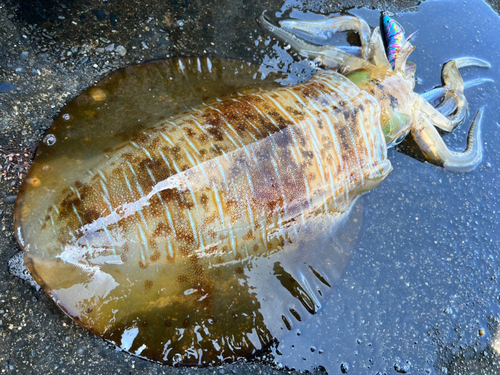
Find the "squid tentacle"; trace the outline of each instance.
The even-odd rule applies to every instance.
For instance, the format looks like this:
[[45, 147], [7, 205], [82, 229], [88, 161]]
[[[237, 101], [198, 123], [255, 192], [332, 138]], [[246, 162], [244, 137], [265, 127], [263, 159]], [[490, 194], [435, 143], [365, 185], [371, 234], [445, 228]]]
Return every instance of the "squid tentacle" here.
[[484, 111], [484, 107], [478, 111], [469, 131], [467, 149], [463, 152], [457, 152], [449, 150], [431, 120], [422, 112], [418, 124], [412, 127], [412, 135], [425, 157], [429, 162], [442, 167], [450, 171], [459, 172], [463, 172], [472, 170], [480, 164], [483, 155], [481, 137], [481, 128], [482, 118]]
[[335, 46], [322, 46], [311, 43], [280, 27], [275, 26], [267, 19], [264, 13], [259, 17], [259, 22], [262, 28], [280, 41], [290, 44], [291, 48], [303, 57], [317, 61], [321, 67], [339, 71], [344, 73], [362, 68], [371, 65], [369, 62], [364, 59], [352, 55]]
[[442, 87], [430, 91], [426, 96], [432, 101], [439, 98], [443, 98], [441, 103], [435, 107], [439, 112], [448, 117], [450, 121], [453, 125], [450, 131], [454, 129], [464, 121], [467, 115], [468, 109], [468, 103], [464, 93], [465, 88], [471, 87], [491, 81], [490, 79], [482, 78], [464, 83], [461, 75], [459, 69], [465, 67], [474, 66], [488, 68], [492, 66], [487, 62], [478, 58], [465, 57], [452, 60], [443, 66], [442, 77], [444, 84]]

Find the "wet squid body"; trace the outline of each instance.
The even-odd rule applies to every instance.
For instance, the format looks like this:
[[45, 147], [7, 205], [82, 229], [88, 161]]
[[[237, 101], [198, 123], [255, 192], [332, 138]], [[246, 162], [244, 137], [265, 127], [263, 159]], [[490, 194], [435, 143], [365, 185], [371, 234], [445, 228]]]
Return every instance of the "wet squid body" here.
[[[16, 235], [25, 252], [25, 263], [38, 284], [79, 324], [132, 354], [164, 363], [203, 365], [233, 360], [260, 350], [319, 308], [324, 297], [341, 276], [359, 239], [364, 213], [355, 198], [377, 186], [392, 169], [386, 150], [411, 133], [428, 161], [454, 171], [472, 170], [481, 160], [480, 111], [472, 124], [467, 150], [458, 154], [447, 149], [435, 127], [451, 132], [465, 117], [467, 105], [458, 68], [468, 65], [489, 66], [480, 59], [454, 59], [443, 67], [444, 86], [421, 96], [413, 92], [415, 66], [406, 60], [414, 47], [404, 43], [392, 67], [386, 57], [378, 27], [372, 32], [363, 20], [353, 17], [336, 17], [318, 21], [283, 21], [278, 28], [261, 16], [260, 22], [265, 31], [291, 45], [299, 54], [318, 61], [324, 69], [305, 82], [292, 86], [279, 86], [270, 77], [259, 79], [258, 67], [232, 60], [200, 58], [167, 60], [124, 69], [108, 77], [76, 98], [64, 109], [49, 130], [20, 193], [16, 207]], [[321, 38], [331, 32], [356, 30], [363, 44], [357, 57], [341, 48], [311, 44], [293, 34], [296, 29]], [[443, 98], [437, 109], [429, 103]]]

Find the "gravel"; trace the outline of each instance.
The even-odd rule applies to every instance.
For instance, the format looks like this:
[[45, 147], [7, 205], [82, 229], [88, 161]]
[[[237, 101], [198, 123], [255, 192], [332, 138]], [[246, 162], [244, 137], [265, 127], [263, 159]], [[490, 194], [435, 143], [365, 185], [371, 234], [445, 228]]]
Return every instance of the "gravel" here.
[[[254, 21], [267, 8], [272, 15], [282, 6], [271, 0], [214, 0], [129, 1], [121, 2], [88, 0], [37, 2], [6, 0], [0, 4], [0, 143], [0, 224], [2, 239], [0, 243], [0, 368], [2, 373], [39, 374], [106, 374], [110, 373], [131, 374], [267, 374], [302, 373], [282, 369], [272, 361], [268, 351], [248, 361], [207, 368], [174, 368], [153, 363], [123, 353], [75, 324], [41, 291], [30, 280], [22, 269], [22, 255], [14, 236], [13, 219], [16, 195], [36, 150], [52, 120], [70, 100], [111, 71], [133, 64], [164, 57], [206, 55], [229, 56], [261, 60], [267, 54], [272, 54], [271, 47], [263, 47], [266, 37]], [[420, 3], [407, 0], [396, 3], [347, 0], [340, 2], [314, 0], [290, 1], [286, 4], [301, 6], [313, 12], [327, 13], [359, 6], [382, 9], [401, 10]], [[396, 373], [423, 373], [402, 356], [393, 367]], [[339, 362], [340, 373], [351, 373], [352, 362]], [[451, 349], [442, 355], [450, 359], [460, 351]], [[498, 11], [500, 4], [496, 1], [491, 4]], [[451, 305], [447, 314], [456, 312]], [[486, 351], [484, 355], [492, 357], [493, 353]], [[441, 345], [443, 352], [448, 347]]]

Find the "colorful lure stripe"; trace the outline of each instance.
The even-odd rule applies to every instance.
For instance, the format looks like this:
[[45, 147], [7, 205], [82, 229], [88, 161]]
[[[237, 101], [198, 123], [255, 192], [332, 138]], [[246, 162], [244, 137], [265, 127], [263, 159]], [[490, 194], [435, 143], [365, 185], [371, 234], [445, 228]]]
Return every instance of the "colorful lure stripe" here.
[[383, 16], [383, 22], [384, 32], [387, 44], [387, 56], [390, 63], [394, 70], [395, 64], [395, 60], [405, 41], [404, 31], [400, 25], [390, 17], [386, 13]]

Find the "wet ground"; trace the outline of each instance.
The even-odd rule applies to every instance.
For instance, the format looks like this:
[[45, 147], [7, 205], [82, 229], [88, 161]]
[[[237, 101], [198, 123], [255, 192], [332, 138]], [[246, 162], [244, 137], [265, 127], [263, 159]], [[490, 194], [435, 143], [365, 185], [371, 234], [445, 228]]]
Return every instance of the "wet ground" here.
[[[389, 151], [395, 170], [381, 186], [368, 195], [369, 214], [361, 243], [343, 280], [331, 294], [319, 313], [306, 321], [268, 353], [251, 361], [201, 369], [171, 368], [150, 363], [121, 352], [77, 326], [58, 309], [46, 295], [10, 273], [8, 262], [20, 250], [13, 235], [12, 215], [15, 196], [38, 143], [62, 106], [109, 72], [128, 65], [166, 56], [201, 55], [231, 56], [279, 64], [286, 52], [258, 28], [254, 19], [267, 8], [271, 16], [284, 17], [303, 17], [306, 11], [326, 14], [355, 6], [397, 11], [415, 6], [415, 2], [388, 3], [297, 1], [184, 1], [128, 3], [124, 5], [105, 1], [4, 2], [0, 4], [0, 160], [1, 227], [3, 238], [0, 244], [0, 358], [2, 373], [199, 373], [213, 374], [282, 373], [280, 366], [322, 372], [320, 366], [332, 374], [348, 373], [355, 374], [439, 374], [462, 373], [490, 374], [500, 372], [500, 359], [495, 350], [495, 338], [499, 329], [500, 295], [498, 275], [499, 234], [494, 232], [499, 225], [499, 102], [497, 83], [467, 91], [471, 114], [486, 103], [483, 134], [485, 155], [482, 165], [472, 173], [456, 174], [422, 163], [394, 150]], [[408, 32], [420, 29], [414, 43], [418, 47], [411, 59], [418, 67], [416, 91], [422, 92], [439, 83], [440, 65], [451, 58], [466, 55], [484, 58], [493, 64], [492, 70], [468, 69], [464, 74], [465, 80], [487, 76], [499, 81], [500, 59], [496, 31], [500, 29], [499, 17], [481, 1], [425, 2], [396, 17]], [[446, 138], [447, 142], [458, 149], [465, 144], [467, 126]], [[351, 11], [363, 17], [373, 26], [378, 25], [379, 12], [359, 9]]]

